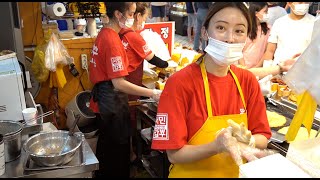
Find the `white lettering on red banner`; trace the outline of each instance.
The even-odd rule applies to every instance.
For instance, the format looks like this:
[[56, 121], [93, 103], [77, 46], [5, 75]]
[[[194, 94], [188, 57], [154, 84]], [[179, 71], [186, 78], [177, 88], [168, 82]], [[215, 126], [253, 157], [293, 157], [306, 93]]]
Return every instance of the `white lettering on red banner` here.
[[168, 114], [166, 113], [158, 113], [156, 119], [156, 121], [153, 134], [153, 139], [156, 140], [169, 140], [168, 123]]
[[167, 27], [163, 27], [165, 28], [161, 28], [161, 33], [164, 39], [167, 39], [168, 38], [169, 28]]
[[118, 57], [112, 57], [111, 60], [113, 72], [117, 72], [123, 70], [123, 66], [121, 56], [116, 56]]

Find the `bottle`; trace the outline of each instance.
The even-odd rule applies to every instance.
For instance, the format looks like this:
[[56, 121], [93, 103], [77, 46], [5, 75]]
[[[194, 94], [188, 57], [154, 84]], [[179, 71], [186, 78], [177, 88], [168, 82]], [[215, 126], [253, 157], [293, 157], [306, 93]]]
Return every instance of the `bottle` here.
[[4, 141], [3, 137], [4, 138], [2, 134], [0, 134], [0, 176], [4, 174], [5, 172], [5, 162], [4, 147]]

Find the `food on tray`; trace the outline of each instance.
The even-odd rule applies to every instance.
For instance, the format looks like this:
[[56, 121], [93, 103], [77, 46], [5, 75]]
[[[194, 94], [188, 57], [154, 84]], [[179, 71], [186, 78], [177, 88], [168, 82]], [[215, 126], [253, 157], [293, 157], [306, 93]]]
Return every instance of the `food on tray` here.
[[286, 97], [290, 95], [291, 91], [291, 90], [288, 86], [284, 88], [281, 88], [280, 91], [281, 93], [280, 94], [284, 97]]
[[184, 57], [184, 59], [183, 57], [179, 63], [179, 67], [180, 66], [184, 67], [189, 64], [189, 59], [186, 57]]
[[273, 112], [266, 110], [268, 111], [266, 111], [269, 124], [270, 127], [278, 127], [283, 126], [286, 122], [286, 118], [283, 116], [275, 112]]
[[272, 92], [276, 92], [278, 88], [278, 85], [280, 84], [276, 83], [271, 83], [271, 90]]
[[275, 77], [273, 77], [270, 81], [273, 83], [278, 83], [280, 85], [286, 85], [286, 84], [282, 79]]
[[279, 97], [282, 97], [283, 95], [283, 90], [281, 92], [281, 89], [284, 89], [287, 88], [287, 85], [280, 85], [279, 83], [277, 91]]
[[[316, 130], [311, 129], [310, 133], [310, 137], [309, 137], [307, 129], [304, 127], [300, 127], [300, 128], [296, 137], [294, 141], [307, 140], [307, 139], [314, 138], [316, 136], [317, 132]], [[289, 126], [281, 128], [278, 132], [285, 135], [287, 132], [289, 128]]]
[[158, 89], [163, 90], [165, 85], [165, 81], [161, 82], [160, 80], [158, 81], [156, 81], [155, 84], [155, 88]]
[[292, 102], [297, 102], [297, 96], [295, 94], [291, 93], [289, 96], [289, 100], [294, 101]]
[[179, 53], [173, 53], [171, 57], [171, 58], [174, 62], [179, 63], [181, 56], [181, 54]]

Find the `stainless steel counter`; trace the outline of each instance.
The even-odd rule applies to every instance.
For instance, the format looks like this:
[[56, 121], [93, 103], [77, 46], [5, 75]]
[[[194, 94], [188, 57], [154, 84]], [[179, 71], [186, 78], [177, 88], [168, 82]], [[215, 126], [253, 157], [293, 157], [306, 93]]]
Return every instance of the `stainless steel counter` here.
[[[5, 174], [3, 174], [0, 178], [25, 178], [23, 177], [30, 178], [44, 178], [67, 177], [92, 177], [92, 172], [99, 169], [99, 163], [96, 157], [86, 140], [84, 140], [83, 145], [84, 161], [84, 165], [80, 166], [73, 167], [69, 167], [62, 169], [49, 170], [33, 171], [26, 171], [24, 170], [25, 164], [26, 154], [24, 150], [22, 148], [20, 157], [14, 161], [5, 164]], [[52, 129], [44, 128], [49, 126], [45, 124], [43, 131], [49, 131], [54, 129]], [[79, 158], [79, 156], [74, 156], [74, 158]]]

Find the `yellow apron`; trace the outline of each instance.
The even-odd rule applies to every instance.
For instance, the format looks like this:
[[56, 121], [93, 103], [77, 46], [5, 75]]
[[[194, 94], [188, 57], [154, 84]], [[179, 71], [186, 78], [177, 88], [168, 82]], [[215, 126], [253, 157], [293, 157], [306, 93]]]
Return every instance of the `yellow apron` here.
[[[230, 153], [220, 153], [209, 158], [190, 163], [180, 164], [172, 164], [169, 169], [170, 169], [169, 178], [182, 177], [239, 177], [239, 168], [229, 154]], [[227, 119], [231, 119], [240, 124], [243, 121], [247, 128], [247, 113], [217, 116], [212, 116], [212, 109], [207, 74], [203, 60], [200, 65], [202, 76], [204, 82], [206, 101], [208, 114], [208, 118], [202, 126], [189, 141], [188, 144], [193, 145], [199, 145], [208, 143], [214, 141], [216, 132], [223, 128], [228, 127]], [[246, 111], [246, 106], [243, 95], [241, 87], [239, 83], [238, 79], [229, 67], [229, 69], [235, 81], [243, 103], [245, 109]]]

